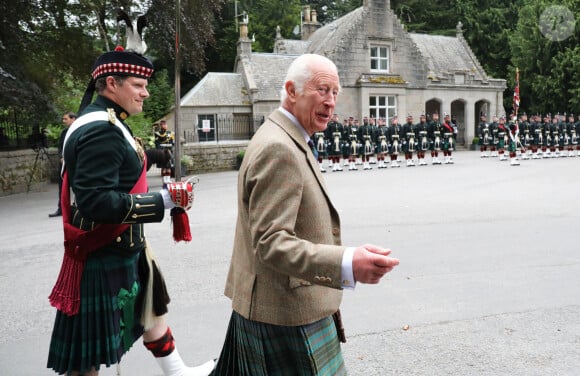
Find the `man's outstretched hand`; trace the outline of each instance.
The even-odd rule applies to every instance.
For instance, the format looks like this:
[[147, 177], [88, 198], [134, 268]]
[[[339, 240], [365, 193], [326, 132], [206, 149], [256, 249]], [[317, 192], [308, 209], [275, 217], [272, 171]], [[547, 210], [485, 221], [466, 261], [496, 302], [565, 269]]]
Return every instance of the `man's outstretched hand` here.
[[390, 249], [386, 249], [370, 244], [366, 244], [355, 249], [352, 262], [355, 281], [367, 284], [377, 284], [385, 274], [391, 271], [395, 266], [399, 265], [399, 260], [388, 256], [392, 253]]

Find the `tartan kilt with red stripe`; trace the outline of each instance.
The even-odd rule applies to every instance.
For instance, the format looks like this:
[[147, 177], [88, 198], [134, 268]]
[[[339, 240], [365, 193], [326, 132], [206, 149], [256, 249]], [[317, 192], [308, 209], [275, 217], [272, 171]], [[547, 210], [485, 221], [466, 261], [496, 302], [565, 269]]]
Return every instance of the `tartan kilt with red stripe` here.
[[[132, 253], [122, 252], [118, 250], [102, 249], [88, 256], [83, 272], [81, 283], [81, 302], [78, 314], [71, 316], [57, 311], [49, 349], [47, 366], [59, 374], [69, 373], [75, 371], [82, 373], [90, 371], [93, 367], [98, 371], [101, 364], [108, 367], [119, 362], [124, 354], [143, 333], [143, 328], [140, 322], [144, 289], [141, 282], [147, 280], [149, 271], [144, 250]], [[161, 279], [162, 288], [165, 289], [164, 283]]]

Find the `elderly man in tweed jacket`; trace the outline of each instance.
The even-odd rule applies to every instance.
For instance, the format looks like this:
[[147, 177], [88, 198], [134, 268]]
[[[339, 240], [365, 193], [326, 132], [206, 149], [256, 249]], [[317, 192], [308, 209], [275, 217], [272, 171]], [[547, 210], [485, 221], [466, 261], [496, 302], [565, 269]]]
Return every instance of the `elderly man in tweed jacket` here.
[[214, 375], [260, 375], [283, 374], [310, 375], [338, 375], [346, 373], [340, 347], [338, 331], [340, 325], [337, 313], [342, 299], [342, 288], [354, 288], [355, 282], [376, 283], [398, 264], [399, 260], [389, 257], [390, 251], [374, 245], [355, 247], [342, 247], [339, 215], [331, 202], [314, 154], [314, 146], [308, 142], [312, 134], [324, 131], [333, 113], [340, 88], [337, 68], [330, 60], [319, 55], [306, 54], [296, 59], [289, 68], [282, 92], [281, 107], [273, 112], [255, 135], [247, 149], [238, 177], [238, 215], [232, 259], [224, 293], [232, 299], [233, 311], [224, 346]]

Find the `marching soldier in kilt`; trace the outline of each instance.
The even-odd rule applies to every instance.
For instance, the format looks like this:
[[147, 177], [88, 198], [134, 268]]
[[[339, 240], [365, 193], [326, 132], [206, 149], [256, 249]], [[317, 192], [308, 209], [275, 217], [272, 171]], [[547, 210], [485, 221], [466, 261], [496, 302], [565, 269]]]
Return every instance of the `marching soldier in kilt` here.
[[173, 132], [168, 129], [166, 120], [161, 120], [159, 125], [159, 129], [154, 132], [155, 139], [154, 141], [156, 148], [173, 147], [175, 142], [175, 138]]
[[413, 121], [413, 116], [409, 114], [407, 116], [405, 125], [402, 127], [403, 137], [403, 150], [405, 154], [405, 158], [407, 167], [414, 166], [413, 157], [413, 153], [415, 152], [417, 143], [415, 131]]
[[358, 120], [354, 119], [349, 127], [345, 130], [347, 135], [345, 142], [345, 147], [347, 151], [349, 171], [358, 170], [356, 166], [356, 159], [358, 155], [359, 151], [358, 132]]
[[517, 116], [516, 118], [515, 114], [510, 117], [510, 121], [507, 125], [509, 140], [508, 149], [510, 161], [510, 165], [515, 166], [521, 165], [517, 159], [517, 149], [519, 142], [520, 144], [519, 137], [519, 129], [517, 121]]
[[388, 134], [388, 129], [386, 126], [384, 118], [378, 118], [378, 126], [377, 130], [375, 134], [375, 139], [374, 141], [376, 149], [376, 153], [378, 162], [378, 168], [381, 169], [387, 168], [385, 161], [385, 156], [388, 152], [388, 144], [387, 140]]
[[561, 157], [568, 157], [568, 150], [570, 142], [570, 138], [567, 129], [566, 114], [564, 114], [559, 116], [558, 124], [560, 140], [559, 138], [559, 151]]
[[372, 155], [370, 155], [369, 162], [370, 165], [375, 164], [377, 163], [376, 152], [376, 140], [378, 129], [378, 120], [371, 116], [369, 120], [370, 128], [371, 126], [372, 142], [374, 150]]
[[171, 182], [172, 171], [174, 167], [174, 163], [173, 150], [175, 142], [174, 137], [174, 133], [167, 129], [167, 123], [165, 120], [161, 120], [159, 125], [159, 129], [155, 130], [154, 137], [155, 135], [154, 141], [156, 148], [162, 150], [168, 158], [166, 158], [166, 162], [161, 165], [158, 162], [157, 167], [161, 168], [162, 180], [164, 184]]
[[325, 133], [323, 132], [316, 132], [314, 135], [314, 139], [313, 141], [317, 151], [317, 158], [319, 165], [320, 171], [324, 173], [326, 171], [323, 166], [323, 161], [327, 153], [327, 142], [325, 139]]
[[499, 159], [501, 161], [506, 161], [507, 159], [505, 153], [505, 149], [509, 144], [509, 135], [508, 128], [505, 123], [506, 119], [503, 114], [499, 119], [497, 133], [498, 143], [497, 143]]
[[370, 157], [374, 154], [373, 135], [373, 129], [369, 122], [367, 117], [365, 116], [363, 120], [363, 124], [358, 128], [358, 132], [357, 136], [360, 147], [361, 158], [363, 163], [363, 170], [369, 170], [373, 168], [370, 165]]
[[525, 112], [520, 115], [520, 120], [518, 124], [519, 132], [520, 135], [521, 157], [524, 161], [530, 159], [532, 142], [533, 142], [532, 128], [530, 123], [528, 121], [528, 117]]
[[440, 151], [442, 147], [442, 126], [439, 120], [439, 114], [436, 112], [432, 114], [432, 119], [429, 124], [428, 133], [431, 153], [432, 161], [433, 166], [442, 164], [438, 157]]
[[343, 166], [349, 166], [350, 148], [350, 127], [352, 127], [355, 122], [352, 116], [344, 120], [342, 131], [342, 146], [341, 144], [342, 150], [342, 154], [344, 162], [343, 161]]
[[490, 145], [490, 141], [492, 137], [490, 126], [486, 120], [486, 115], [482, 112], [480, 115], [480, 121], [478, 125], [478, 135], [481, 155], [480, 153], [480, 158], [485, 158], [489, 157], [487, 149]]
[[398, 156], [402, 151], [402, 128], [399, 124], [397, 115], [394, 115], [391, 120], [391, 124], [388, 130], [388, 145], [390, 158], [391, 162], [390, 166], [394, 168], [401, 167], [398, 163]]
[[570, 138], [570, 142], [568, 150], [568, 156], [571, 157], [575, 157], [577, 156], [576, 152], [578, 145], [578, 129], [576, 129], [575, 117], [571, 113], [568, 117], [567, 129]]
[[543, 136], [543, 142], [541, 150], [542, 150], [543, 158], [550, 158], [552, 157], [550, 148], [552, 143], [551, 122], [551, 116], [547, 113], [543, 118], [543, 120], [541, 124]]
[[428, 125], [425, 114], [421, 114], [419, 123], [415, 124], [415, 130], [417, 137], [418, 142], [417, 151], [418, 162], [419, 166], [423, 166], [427, 165], [425, 159], [425, 155], [429, 147], [428, 129]]
[[560, 157], [560, 137], [559, 114], [556, 114], [552, 119], [549, 130], [551, 134], [550, 150], [552, 157], [556, 158]]
[[332, 168], [332, 171], [342, 171], [342, 169], [340, 161], [342, 153], [342, 143], [343, 125], [339, 122], [337, 114], [333, 114], [332, 120], [328, 124], [327, 128], [325, 131], [326, 139], [328, 140], [329, 144], [328, 148], [329, 168]]
[[499, 124], [499, 120], [496, 114], [492, 118], [492, 123], [490, 123], [490, 138], [491, 136], [490, 145], [490, 157], [498, 157], [497, 145], [499, 144], [498, 130]]
[[455, 147], [455, 130], [449, 114], [445, 114], [444, 118], [444, 122], [442, 124], [443, 135], [443, 139], [444, 163], [447, 164], [453, 164], [454, 162], [452, 156], [452, 152]]
[[355, 165], [363, 165], [363, 161], [364, 151], [362, 142], [359, 138], [359, 130], [361, 126], [359, 120], [355, 118], [354, 121], [354, 126], [356, 129], [356, 137], [357, 142], [355, 160]]
[[[76, 375], [97, 375], [101, 365], [109, 366], [120, 363], [122, 357], [142, 335], [145, 347], [154, 355], [165, 376], [208, 375], [214, 367], [213, 360], [199, 367], [189, 368], [185, 366], [175, 346], [174, 338], [164, 318], [169, 300], [164, 281], [144, 235], [144, 223], [161, 222], [166, 209], [172, 209], [179, 201], [166, 189], [156, 192], [148, 192], [144, 150], [125, 121], [129, 116], [141, 113], [144, 100], [148, 97], [147, 82], [153, 71], [153, 64], [139, 53], [119, 47], [114, 51], [108, 52], [98, 58], [93, 67], [90, 83], [81, 102], [80, 116], [67, 132], [63, 150], [64, 161], [62, 207], [65, 242], [65, 251], [60, 274], [49, 298], [50, 302], [57, 310], [49, 350], [47, 366], [59, 374]], [[169, 190], [185, 197], [190, 205], [194, 194], [182, 184], [172, 183]], [[94, 102], [90, 104], [95, 89], [98, 95]], [[75, 195], [72, 203], [70, 189]]]
[[540, 152], [540, 148], [543, 143], [543, 137], [540, 119], [538, 115], [534, 115], [531, 119], [530, 126], [531, 131], [532, 139], [531, 145], [532, 159], [537, 159], [541, 158]]

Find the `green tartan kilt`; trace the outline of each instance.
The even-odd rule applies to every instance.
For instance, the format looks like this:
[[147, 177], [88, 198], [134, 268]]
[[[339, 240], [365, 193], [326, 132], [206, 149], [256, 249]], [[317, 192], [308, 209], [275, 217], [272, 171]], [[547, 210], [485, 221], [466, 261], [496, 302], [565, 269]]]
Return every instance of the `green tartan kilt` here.
[[278, 375], [323, 376], [346, 375], [346, 371], [335, 324], [332, 317], [328, 317], [311, 324], [296, 327], [280, 326], [257, 322], [246, 319], [234, 311], [232, 314], [223, 348], [212, 376], [274, 376]]
[[57, 310], [49, 351], [47, 366], [60, 374], [76, 371], [83, 373], [93, 369], [99, 370], [101, 364], [108, 366], [118, 363], [123, 355], [144, 332], [139, 320], [142, 301], [139, 273], [140, 258], [145, 259], [144, 252], [119, 255], [119, 251], [114, 252], [101, 250], [90, 256], [86, 261], [81, 281], [81, 300], [79, 313], [71, 317]]

